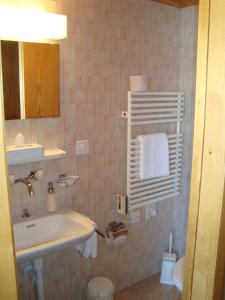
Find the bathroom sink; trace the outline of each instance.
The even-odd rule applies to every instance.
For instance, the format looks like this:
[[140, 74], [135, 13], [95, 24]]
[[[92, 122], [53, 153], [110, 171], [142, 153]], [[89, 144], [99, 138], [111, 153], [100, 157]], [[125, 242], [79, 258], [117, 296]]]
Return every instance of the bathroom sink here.
[[21, 216], [13, 225], [16, 254], [16, 258], [18, 262], [39, 257], [50, 253], [58, 249], [67, 247], [73, 245], [77, 245], [82, 243], [92, 235], [95, 229], [95, 224], [85, 216], [72, 210], [61, 210], [54, 213], [41, 212], [34, 214], [30, 220], [21, 220]]

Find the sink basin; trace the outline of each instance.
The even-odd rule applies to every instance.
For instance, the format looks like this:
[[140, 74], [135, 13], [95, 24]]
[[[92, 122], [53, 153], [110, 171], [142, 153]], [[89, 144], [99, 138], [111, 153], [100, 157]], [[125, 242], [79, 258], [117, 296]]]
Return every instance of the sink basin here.
[[32, 219], [26, 220], [21, 220], [21, 218], [15, 222], [13, 228], [16, 253], [16, 258], [18, 262], [33, 259], [50, 253], [58, 249], [82, 243], [91, 237], [95, 229], [95, 224], [85, 216], [72, 210], [62, 210], [55, 213], [39, 212], [32, 216]]

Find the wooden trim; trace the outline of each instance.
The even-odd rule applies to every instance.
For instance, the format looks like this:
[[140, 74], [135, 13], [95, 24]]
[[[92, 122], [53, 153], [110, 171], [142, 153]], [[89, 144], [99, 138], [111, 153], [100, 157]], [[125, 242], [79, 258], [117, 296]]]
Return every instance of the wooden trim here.
[[152, 1], [167, 5], [172, 6], [179, 8], [182, 8], [182, 5], [179, 0], [152, 0]]
[[181, 1], [182, 3], [182, 4], [181, 8], [190, 7], [188, 6], [198, 5], [199, 4], [199, 0], [185, 0]]
[[[225, 264], [225, 218], [223, 217], [221, 219], [219, 238], [218, 249], [218, 250], [216, 262], [216, 268], [215, 275], [213, 296], [213, 300], [222, 299], [223, 299], [224, 287]], [[224, 188], [223, 199], [222, 211], [221, 216], [224, 216], [225, 216], [225, 190]]]
[[172, 6], [179, 8], [182, 8], [190, 6], [197, 5], [199, 2], [199, 0], [152, 0], [152, 1], [160, 3], [167, 5]]
[[1, 63], [1, 52], [0, 54], [0, 159], [0, 200], [0, 299], [14, 300], [18, 299], [17, 289], [16, 270], [15, 255], [14, 251], [13, 238], [12, 226], [11, 217], [11, 210], [9, 200], [7, 171], [7, 167], [5, 155], [4, 132], [4, 113], [3, 109], [4, 105], [3, 96], [2, 72]]
[[[215, 293], [214, 295], [216, 284], [216, 273], [220, 250], [220, 240], [223, 229], [219, 226], [223, 226], [225, 216], [223, 215], [224, 203], [225, 160], [224, 162], [225, 152], [225, 136], [223, 133], [225, 126], [225, 103], [224, 99], [225, 95], [225, 42], [224, 38], [225, 26], [225, 20], [224, 16], [225, 8], [225, 0], [210, 0], [208, 57], [207, 72], [206, 98], [205, 115], [205, 123], [202, 166], [201, 179], [199, 208], [195, 250], [191, 299], [202, 299], [206, 300], [219, 299]], [[223, 264], [223, 260], [219, 263]]]
[[192, 281], [193, 270], [194, 266], [195, 248], [197, 229], [199, 208], [200, 194], [201, 179], [202, 163], [203, 141], [205, 117], [206, 88], [207, 80], [207, 70], [208, 48], [209, 15], [209, 0], [200, 1], [198, 27], [198, 38], [197, 61], [196, 91], [195, 106], [195, 115], [193, 147], [192, 170], [190, 196], [189, 213], [188, 222], [187, 243], [186, 248], [185, 271], [184, 285], [183, 300], [191, 299]]

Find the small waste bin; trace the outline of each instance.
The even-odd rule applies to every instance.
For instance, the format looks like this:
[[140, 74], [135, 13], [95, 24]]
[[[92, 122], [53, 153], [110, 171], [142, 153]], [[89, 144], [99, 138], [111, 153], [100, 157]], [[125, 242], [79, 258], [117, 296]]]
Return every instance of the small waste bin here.
[[88, 282], [87, 295], [87, 300], [113, 300], [114, 298], [113, 293], [114, 295], [115, 288], [112, 282], [108, 278], [104, 277], [97, 277], [92, 279]]

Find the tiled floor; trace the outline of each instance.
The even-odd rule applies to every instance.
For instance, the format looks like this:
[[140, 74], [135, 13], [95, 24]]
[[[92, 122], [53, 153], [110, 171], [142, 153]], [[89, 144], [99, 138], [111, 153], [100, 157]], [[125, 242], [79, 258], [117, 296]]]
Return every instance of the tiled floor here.
[[138, 283], [119, 292], [115, 294], [115, 300], [180, 300], [181, 298], [181, 294], [177, 291], [175, 287], [171, 286], [161, 285], [159, 281], [159, 274], [152, 276]]

